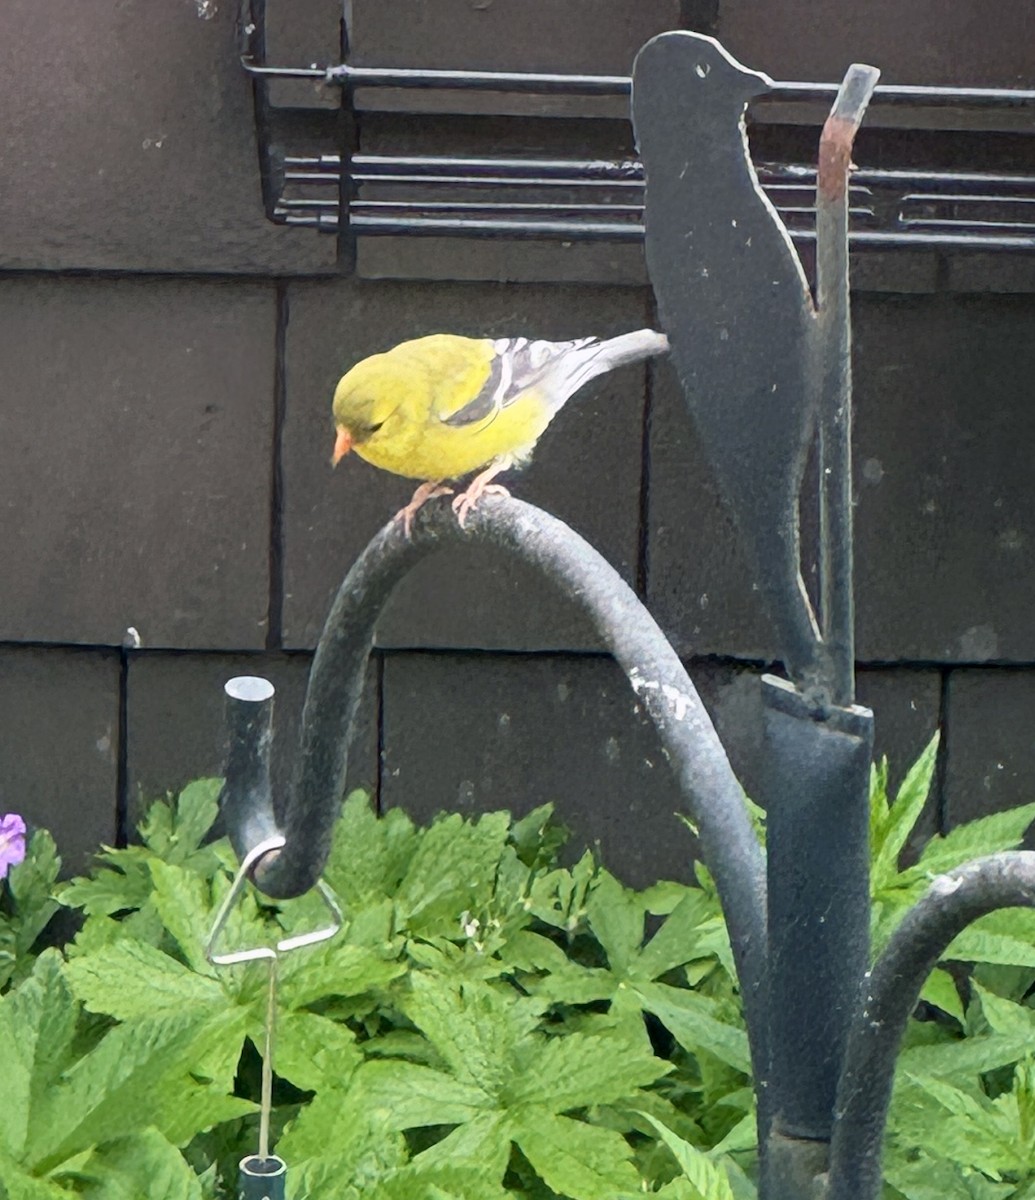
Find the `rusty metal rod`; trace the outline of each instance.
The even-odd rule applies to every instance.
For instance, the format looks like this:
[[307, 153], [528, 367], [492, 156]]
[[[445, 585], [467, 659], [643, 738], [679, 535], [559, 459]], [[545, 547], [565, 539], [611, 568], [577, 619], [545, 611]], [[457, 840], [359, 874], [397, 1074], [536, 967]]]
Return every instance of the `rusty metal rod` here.
[[852, 147], [880, 74], [875, 67], [854, 63], [849, 69], [821, 134], [817, 183], [816, 240], [816, 285], [820, 343], [821, 398], [818, 424], [820, 481], [820, 606], [832, 702], [841, 708], [854, 701], [854, 621], [851, 432], [851, 337], [850, 333], [848, 191]]

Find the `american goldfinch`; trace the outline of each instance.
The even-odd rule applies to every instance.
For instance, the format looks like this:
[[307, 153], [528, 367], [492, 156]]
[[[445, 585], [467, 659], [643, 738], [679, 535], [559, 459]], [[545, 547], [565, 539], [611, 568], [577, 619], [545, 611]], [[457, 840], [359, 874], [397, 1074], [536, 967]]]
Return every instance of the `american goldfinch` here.
[[408, 535], [414, 514], [429, 498], [454, 492], [444, 482], [481, 471], [451, 503], [462, 527], [467, 514], [487, 491], [507, 494], [506, 489], [491, 482], [499, 473], [528, 460], [540, 436], [566, 401], [588, 381], [621, 365], [633, 363], [668, 351], [665, 335], [646, 329], [602, 341], [593, 337], [563, 342], [509, 338], [491, 340], [439, 334], [408, 341], [361, 361], [340, 379], [334, 395], [333, 410], [336, 438], [332, 460], [335, 466], [350, 449], [380, 469], [424, 481], [398, 515]]

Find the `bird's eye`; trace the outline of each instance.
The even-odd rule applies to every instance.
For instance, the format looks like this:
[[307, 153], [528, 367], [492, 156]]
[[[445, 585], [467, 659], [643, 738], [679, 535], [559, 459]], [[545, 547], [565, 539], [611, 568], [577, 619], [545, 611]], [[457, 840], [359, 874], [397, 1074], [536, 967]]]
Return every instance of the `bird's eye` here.
[[385, 422], [383, 421], [370, 426], [369, 427], [368, 431], [371, 435], [376, 433], [384, 426]]

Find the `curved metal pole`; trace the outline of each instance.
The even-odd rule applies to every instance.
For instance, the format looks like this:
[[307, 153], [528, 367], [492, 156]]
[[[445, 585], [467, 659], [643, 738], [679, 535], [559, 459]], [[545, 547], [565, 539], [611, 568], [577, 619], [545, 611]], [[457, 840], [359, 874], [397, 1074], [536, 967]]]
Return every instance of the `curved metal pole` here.
[[[679, 658], [647, 610], [611, 565], [569, 526], [532, 505], [508, 498], [486, 497], [461, 529], [448, 505], [429, 505], [418, 514], [410, 539], [394, 521], [376, 535], [345, 577], [331, 608], [312, 667], [303, 714], [299, 756], [284, 821], [285, 849], [268, 855], [255, 869], [255, 882], [266, 894], [279, 898], [299, 895], [314, 885], [324, 865], [344, 789], [349, 732], [361, 694], [376, 621], [396, 584], [419, 562], [443, 546], [466, 543], [500, 546], [544, 573], [584, 608], [602, 639], [626, 673], [636, 695], [654, 723], [700, 837], [702, 855], [715, 880], [727, 920], [751, 1034], [756, 1077], [765, 1078], [761, 987], [765, 970], [765, 878], [763, 853], [749, 822], [742, 791], [713, 726]], [[224, 794], [227, 814], [244, 814], [262, 793], [244, 773], [242, 782], [228, 774]], [[229, 833], [239, 855], [247, 851], [242, 821], [228, 818]]]
[[897, 1054], [908, 1019], [916, 1004], [925, 979], [956, 936], [981, 915], [1006, 907], [1035, 907], [1035, 852], [1017, 851], [982, 857], [936, 878], [893, 935], [865, 981], [862, 1007], [851, 1030], [837, 1099], [826, 1200], [874, 1200], [881, 1187], [881, 1146], [892, 1089]]

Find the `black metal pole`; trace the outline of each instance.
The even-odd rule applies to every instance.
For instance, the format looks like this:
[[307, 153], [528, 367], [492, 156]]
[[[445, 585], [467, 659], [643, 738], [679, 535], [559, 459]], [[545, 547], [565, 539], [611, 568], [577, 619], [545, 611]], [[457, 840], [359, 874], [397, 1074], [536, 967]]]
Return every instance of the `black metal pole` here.
[[[285, 848], [258, 866], [254, 882], [267, 894], [280, 898], [303, 894], [318, 880], [329, 850], [331, 827], [339, 812], [344, 786], [349, 733], [361, 693], [376, 620], [394, 587], [416, 564], [441, 547], [461, 543], [498, 545], [547, 575], [582, 606], [629, 679], [632, 688], [655, 725], [699, 834], [702, 855], [715, 879], [729, 927], [748, 1022], [755, 1070], [761, 1075], [765, 1060], [762, 986], [765, 948], [764, 856], [750, 824], [741, 789], [700, 698], [673, 648], [627, 584], [597, 551], [561, 521], [528, 504], [509, 498], [485, 497], [460, 528], [448, 505], [431, 503], [417, 514], [410, 539], [394, 520], [376, 535], [344, 579], [327, 618], [310, 675], [294, 782], [284, 816]], [[240, 821], [261, 789], [252, 788], [250, 771], [228, 770], [224, 792], [229, 811]], [[231, 764], [252, 764], [253, 752], [231, 754]], [[251, 736], [261, 736], [254, 724], [244, 728]], [[236, 847], [245, 835], [234, 834]]]
[[924, 896], [906, 916], [862, 984], [861, 1002], [848, 1039], [845, 1065], [837, 1096], [826, 1200], [877, 1200], [881, 1186], [881, 1146], [893, 1084], [896, 1058], [906, 1024], [918, 1000], [922, 985], [953, 939], [977, 918], [998, 909], [1009, 907], [1035, 907], [1035, 852], [1017, 851], [982, 857], [936, 878]]

